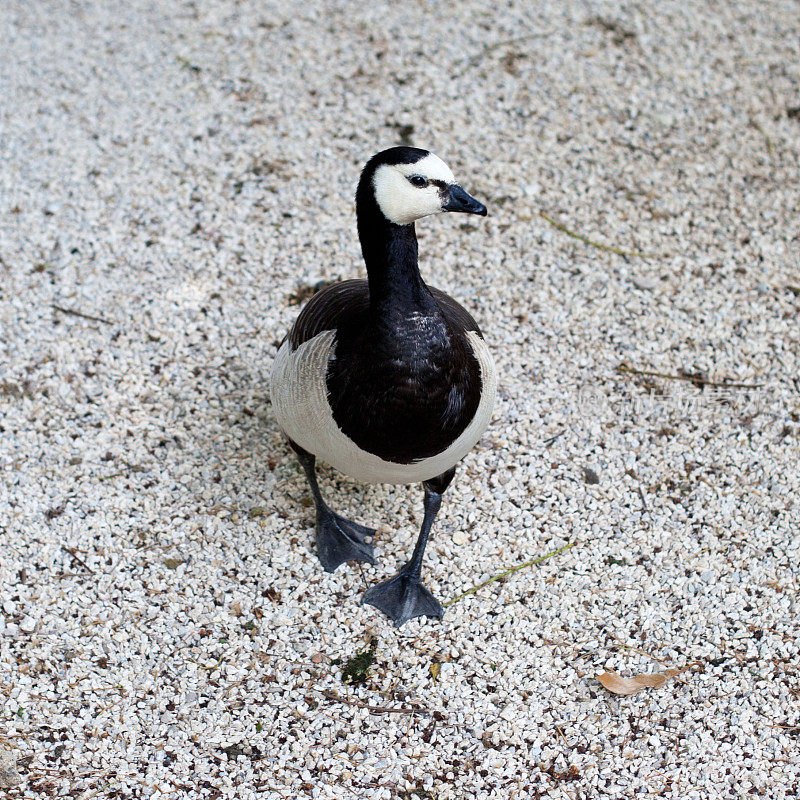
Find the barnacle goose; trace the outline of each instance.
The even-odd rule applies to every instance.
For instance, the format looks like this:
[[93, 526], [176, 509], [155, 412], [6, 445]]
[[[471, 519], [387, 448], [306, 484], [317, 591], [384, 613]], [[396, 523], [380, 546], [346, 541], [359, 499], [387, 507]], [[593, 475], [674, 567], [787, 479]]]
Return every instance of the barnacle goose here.
[[423, 585], [420, 576], [424, 549], [443, 496], [455, 473], [455, 466], [479, 440], [491, 418], [496, 388], [495, 366], [477, 323], [465, 309], [446, 294], [425, 284], [419, 272], [415, 220], [443, 211], [487, 215], [486, 207], [460, 187], [445, 162], [429, 151], [405, 146], [386, 149], [371, 158], [362, 171], [356, 194], [357, 226], [368, 279], [343, 281], [321, 290], [308, 302], [279, 348], [271, 374], [271, 397], [278, 423], [303, 467], [315, 501], [317, 551], [326, 572], [349, 560], [375, 563], [372, 543], [375, 530], [335, 514], [323, 500], [316, 480], [315, 463], [317, 457], [350, 477], [364, 482], [402, 484], [422, 481], [424, 489], [424, 517], [413, 555], [395, 577], [372, 586], [362, 598], [388, 615], [399, 626], [416, 615], [442, 618], [443, 607]]

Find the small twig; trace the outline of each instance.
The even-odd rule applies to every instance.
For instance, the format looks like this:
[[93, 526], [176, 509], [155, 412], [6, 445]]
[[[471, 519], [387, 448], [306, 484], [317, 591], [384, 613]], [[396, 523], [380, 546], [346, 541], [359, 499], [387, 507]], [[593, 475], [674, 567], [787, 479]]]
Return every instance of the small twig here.
[[[376, 781], [373, 781], [369, 783], [357, 783], [351, 784], [355, 787], [362, 788], [384, 788], [397, 789], [399, 784], [393, 783], [380, 783]], [[410, 796], [413, 796], [418, 793], [412, 790]], [[400, 796], [406, 796], [405, 794]]]
[[98, 788], [90, 794], [81, 796], [78, 800], [89, 800], [95, 797], [113, 786], [117, 785], [121, 781], [117, 780], [116, 781], [112, 781]]
[[550, 558], [560, 554], [570, 549], [575, 546], [576, 542], [571, 542], [565, 546], [532, 560], [508, 569], [501, 573], [496, 575], [447, 601], [442, 605], [449, 606], [470, 595], [474, 594], [479, 590], [492, 583], [502, 579], [522, 569], [536, 565]]
[[762, 126], [754, 119], [749, 119], [750, 124], [755, 130], [761, 134], [765, 141], [765, 144], [768, 155], [772, 155], [774, 148], [773, 142]]
[[626, 147], [632, 150], [642, 152], [650, 156], [657, 161], [660, 157], [659, 154], [648, 148], [633, 143], [620, 138], [614, 138], [612, 141], [617, 145]]
[[288, 796], [284, 792], [289, 790], [280, 789], [275, 787], [271, 784], [272, 779], [268, 779], [268, 780], [256, 782], [252, 787], [259, 789], [265, 788], [271, 791], [279, 794], [283, 797]]
[[553, 443], [566, 433], [566, 428], [560, 432], [549, 438], [544, 440], [544, 445], [547, 447], [551, 446]]
[[541, 32], [512, 38], [491, 44], [485, 47], [477, 54], [468, 59], [467, 64], [471, 66], [476, 66], [481, 60], [492, 52], [503, 47], [516, 44], [535, 39], [550, 36], [552, 32]]
[[386, 713], [419, 715], [430, 716], [431, 712], [427, 710], [407, 707], [388, 707], [374, 706], [367, 703], [356, 698], [347, 698], [343, 697], [333, 690], [315, 690], [320, 692], [325, 697], [330, 700], [353, 706], [367, 709], [370, 713], [377, 714]]
[[669, 380], [674, 380], [699, 384], [715, 387], [719, 387], [749, 389], [763, 388], [764, 384], [750, 384], [731, 382], [727, 378], [722, 381], [711, 381], [698, 376], [675, 375], [646, 370], [639, 370], [631, 367], [624, 363], [620, 363], [617, 368], [617, 372], [646, 376], [656, 377]]
[[109, 325], [114, 324], [113, 322], [100, 317], [88, 314], [72, 309], [65, 308], [55, 304], [51, 304], [52, 308], [62, 313], [75, 316], [89, 320], [98, 322]]
[[242, 685], [246, 681], [242, 680], [238, 680], [240, 681], [235, 681], [228, 685], [225, 689], [220, 696], [220, 699], [225, 697], [231, 690], [238, 686]]
[[619, 647], [641, 654], [662, 665], [667, 663], [665, 659], [659, 658], [653, 655], [649, 652], [640, 648], [634, 646], [626, 645], [623, 640], [613, 634], [609, 634], [610, 638], [617, 642]]
[[641, 484], [640, 483], [637, 487], [639, 495], [641, 499], [644, 511], [650, 513]]
[[81, 566], [90, 573], [95, 573], [77, 554], [75, 548], [70, 547], [62, 544], [61, 548], [73, 558], [73, 560]]
[[596, 248], [621, 255], [626, 256], [645, 258], [645, 259], [658, 257], [657, 254], [649, 254], [636, 251], [630, 251], [597, 242], [584, 235], [569, 229], [568, 227], [541, 211], [539, 215], [556, 228], [569, 236]]

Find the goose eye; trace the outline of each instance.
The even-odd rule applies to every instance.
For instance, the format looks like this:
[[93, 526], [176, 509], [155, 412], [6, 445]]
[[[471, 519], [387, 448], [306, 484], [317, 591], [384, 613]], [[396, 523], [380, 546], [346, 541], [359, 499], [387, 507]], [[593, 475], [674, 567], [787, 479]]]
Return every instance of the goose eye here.
[[424, 188], [428, 186], [428, 181], [423, 177], [419, 175], [413, 175], [408, 177], [408, 180], [416, 187], [420, 188]]

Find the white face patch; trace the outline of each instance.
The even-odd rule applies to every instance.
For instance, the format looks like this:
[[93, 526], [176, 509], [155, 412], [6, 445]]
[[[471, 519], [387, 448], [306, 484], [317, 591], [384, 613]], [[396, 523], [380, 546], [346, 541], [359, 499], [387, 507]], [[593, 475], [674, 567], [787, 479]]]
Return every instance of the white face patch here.
[[436, 155], [431, 153], [412, 164], [382, 165], [374, 172], [373, 183], [376, 200], [384, 216], [390, 221], [399, 225], [406, 225], [422, 217], [443, 211], [439, 185], [430, 182], [425, 188], [416, 187], [408, 180], [408, 176], [419, 175], [429, 181], [442, 181], [448, 184], [454, 183], [454, 176], [448, 166]]

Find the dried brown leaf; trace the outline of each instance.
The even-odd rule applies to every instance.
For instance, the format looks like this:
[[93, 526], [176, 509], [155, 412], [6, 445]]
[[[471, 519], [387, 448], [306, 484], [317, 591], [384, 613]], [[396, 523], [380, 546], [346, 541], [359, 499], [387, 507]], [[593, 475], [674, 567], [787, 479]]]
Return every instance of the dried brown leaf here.
[[660, 688], [671, 678], [685, 670], [670, 668], [658, 673], [636, 675], [632, 677], [626, 678], [613, 671], [604, 673], [595, 678], [609, 691], [618, 695], [631, 695], [647, 688]]

